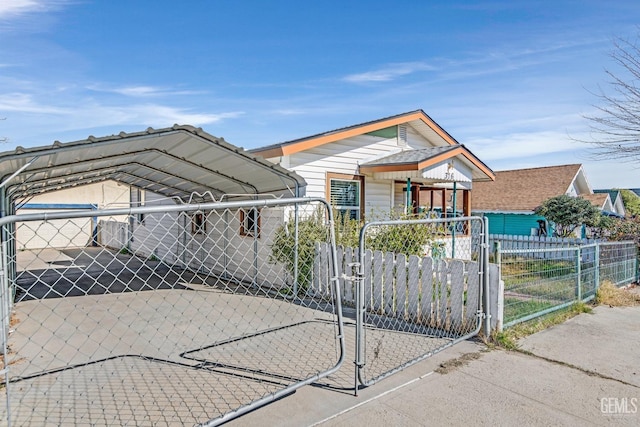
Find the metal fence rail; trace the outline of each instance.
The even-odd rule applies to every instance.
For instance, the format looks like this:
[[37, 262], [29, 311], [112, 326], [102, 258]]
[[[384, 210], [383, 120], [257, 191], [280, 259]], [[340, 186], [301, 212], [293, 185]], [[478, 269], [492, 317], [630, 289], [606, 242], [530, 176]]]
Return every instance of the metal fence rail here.
[[[169, 205], [127, 209], [23, 215], [0, 218], [2, 237], [2, 279], [0, 307], [2, 320], [2, 380], [0, 395], [7, 405], [0, 405], [0, 424], [15, 425], [217, 425], [337, 371], [343, 360], [345, 349], [331, 210], [324, 200], [307, 198], [182, 205]], [[311, 292], [313, 258], [307, 250], [320, 242], [328, 246], [322, 295]], [[314, 234], [314, 240], [302, 242], [298, 238], [299, 219], [311, 216], [323, 218], [322, 232]], [[82, 246], [51, 244], [65, 241], [84, 242]], [[85, 218], [95, 218], [95, 226], [87, 230]]]
[[[482, 323], [482, 307], [489, 305], [482, 299], [487, 297], [485, 275], [488, 263], [485, 224], [481, 218], [466, 218], [401, 221], [384, 221], [368, 223], [361, 230], [358, 258], [344, 258], [342, 265], [345, 272], [344, 298], [348, 301], [351, 295], [355, 296], [356, 314], [356, 393], [358, 384], [368, 385], [445, 348], [478, 333]], [[349, 277], [352, 270], [356, 276]], [[353, 292], [348, 291], [354, 285]]]
[[601, 242], [581, 246], [540, 249], [510, 249], [504, 250], [499, 247], [496, 252], [496, 262], [500, 265], [501, 277], [504, 282], [504, 326], [507, 327], [566, 307], [578, 301], [587, 301], [594, 298], [600, 285], [607, 281], [617, 286], [627, 285], [637, 280], [638, 274], [638, 248], [634, 242]]

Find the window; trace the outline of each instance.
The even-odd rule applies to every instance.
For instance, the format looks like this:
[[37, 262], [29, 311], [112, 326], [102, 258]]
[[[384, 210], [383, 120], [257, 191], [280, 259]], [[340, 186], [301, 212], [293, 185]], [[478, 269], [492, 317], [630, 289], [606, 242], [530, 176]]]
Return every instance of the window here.
[[206, 219], [203, 213], [199, 212], [192, 215], [191, 228], [192, 234], [206, 234]]
[[241, 209], [240, 213], [240, 222], [241, 224], [240, 235], [245, 236], [249, 236], [259, 238], [260, 234], [261, 221], [260, 210], [256, 208], [252, 208], [246, 211]]
[[362, 215], [363, 195], [363, 184], [364, 178], [361, 176], [350, 176], [327, 173], [328, 187], [328, 197], [331, 203], [338, 211], [341, 215], [346, 215], [351, 219], [360, 219]]

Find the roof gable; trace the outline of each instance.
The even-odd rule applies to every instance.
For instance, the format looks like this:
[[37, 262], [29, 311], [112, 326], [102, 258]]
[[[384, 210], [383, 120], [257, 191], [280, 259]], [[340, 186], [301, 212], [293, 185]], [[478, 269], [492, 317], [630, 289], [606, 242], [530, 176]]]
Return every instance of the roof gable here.
[[474, 183], [472, 201], [474, 210], [483, 211], [532, 211], [546, 200], [550, 198], [568, 193], [582, 172], [582, 166], [578, 164], [501, 171], [495, 172], [496, 179], [492, 182], [480, 182]]
[[595, 206], [602, 210], [612, 210], [612, 203], [610, 197], [608, 193], [597, 193], [593, 194], [586, 194], [579, 196], [591, 202]]
[[252, 153], [268, 158], [294, 154], [303, 151], [333, 142], [355, 136], [379, 131], [394, 126], [407, 123], [411, 124], [418, 132], [433, 139], [434, 136], [439, 139], [442, 145], [458, 145], [459, 143], [425, 113], [421, 110], [414, 111], [359, 124], [289, 141], [249, 150]]
[[375, 136], [386, 139], [398, 138], [398, 146], [402, 137], [403, 132], [399, 125], [406, 125], [432, 147], [419, 149], [403, 149], [378, 158], [359, 164], [359, 173], [393, 172], [417, 171], [454, 157], [470, 168], [474, 180], [494, 180], [494, 172], [465, 147], [459, 143], [426, 114], [421, 109], [410, 112], [334, 130], [315, 135], [251, 150], [250, 153], [273, 159], [292, 155], [314, 149], [321, 146], [365, 135]]

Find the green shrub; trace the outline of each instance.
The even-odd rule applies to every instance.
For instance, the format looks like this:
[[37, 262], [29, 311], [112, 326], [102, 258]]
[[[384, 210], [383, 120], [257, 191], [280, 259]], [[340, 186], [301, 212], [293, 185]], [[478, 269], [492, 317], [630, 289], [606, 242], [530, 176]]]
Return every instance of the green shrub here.
[[[296, 280], [300, 287], [300, 291], [305, 291], [310, 283], [315, 253], [315, 246], [316, 242], [328, 242], [329, 230], [322, 211], [318, 209], [309, 217], [298, 221], [298, 242], [297, 246], [298, 254], [298, 274]], [[291, 220], [277, 230], [271, 248], [270, 261], [282, 263], [293, 276], [295, 269], [296, 237], [295, 236], [295, 221]]]
[[[367, 249], [398, 253], [423, 256], [427, 255], [426, 251], [428, 246], [432, 246], [434, 240], [437, 235], [444, 232], [441, 224], [411, 223], [413, 224], [393, 225], [383, 225], [375, 227], [368, 232], [365, 244]], [[392, 220], [415, 220], [425, 218], [421, 215], [413, 215], [401, 213], [393, 215]]]
[[[367, 235], [366, 245], [367, 249], [424, 256], [426, 248], [432, 243], [436, 231], [440, 230], [431, 225], [419, 224], [410, 224], [397, 226], [385, 225], [371, 228]], [[329, 232], [328, 223], [323, 210], [318, 208], [311, 216], [298, 220], [298, 270], [296, 280], [299, 286], [299, 291], [304, 293], [311, 283], [313, 266], [315, 254], [315, 246], [317, 242], [329, 242]], [[270, 261], [282, 263], [293, 277], [295, 270], [295, 221], [291, 220], [276, 231], [271, 248]], [[362, 221], [351, 219], [334, 210], [335, 233], [336, 245], [355, 248], [359, 247], [360, 228], [364, 225]], [[415, 215], [394, 215], [393, 219], [416, 219]]]

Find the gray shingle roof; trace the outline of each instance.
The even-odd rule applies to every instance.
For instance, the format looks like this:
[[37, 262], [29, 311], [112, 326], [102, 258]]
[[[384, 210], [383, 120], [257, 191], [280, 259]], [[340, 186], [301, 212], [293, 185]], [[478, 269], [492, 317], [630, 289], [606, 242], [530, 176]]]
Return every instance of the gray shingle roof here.
[[414, 150], [407, 150], [389, 155], [383, 158], [368, 162], [363, 163], [363, 165], [372, 166], [376, 166], [398, 164], [408, 164], [421, 162], [451, 150], [455, 150], [459, 146], [446, 146], [444, 147], [436, 147]]

